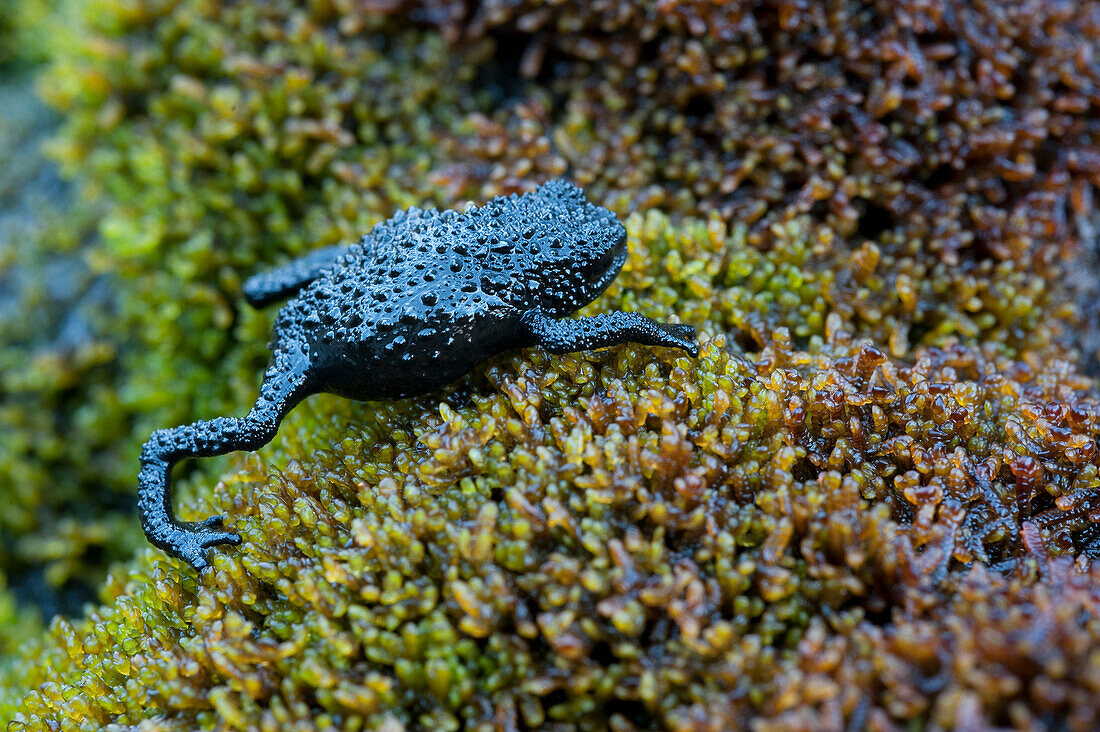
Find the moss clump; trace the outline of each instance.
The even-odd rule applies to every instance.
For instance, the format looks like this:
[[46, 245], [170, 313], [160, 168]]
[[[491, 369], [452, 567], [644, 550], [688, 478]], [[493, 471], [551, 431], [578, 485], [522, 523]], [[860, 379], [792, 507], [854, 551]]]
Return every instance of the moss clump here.
[[0, 708], [10, 709], [19, 702], [26, 689], [22, 675], [25, 668], [25, 661], [17, 652], [29, 639], [38, 636], [42, 630], [42, 624], [33, 608], [19, 605], [4, 576], [0, 574]]
[[20, 4], [17, 0], [0, 0], [0, 66], [12, 61], [16, 55], [17, 45], [15, 39], [16, 30], [15, 24], [17, 9]]
[[[617, 3], [216, 3], [148, 1], [125, 5], [90, 2], [80, 40], [57, 52], [43, 89], [67, 120], [53, 151], [107, 216], [82, 256], [92, 272], [114, 278], [113, 316], [98, 333], [111, 350], [109, 377], [73, 385], [92, 415], [126, 437], [100, 449], [97, 436], [66, 435], [101, 467], [95, 490], [80, 476], [74, 494], [109, 505], [132, 489], [135, 450], [151, 428], [245, 409], [256, 389], [270, 317], [236, 310], [241, 278], [264, 263], [356, 236], [373, 221], [409, 203], [450, 205], [524, 187], [565, 172], [627, 218], [631, 251], [627, 269], [596, 307], [676, 316], [701, 328], [707, 343], [698, 361], [634, 346], [554, 358], [534, 351], [502, 356], [441, 393], [395, 403], [353, 404], [321, 396], [295, 412], [272, 447], [240, 460], [218, 489], [201, 473], [183, 497], [184, 512], [225, 511], [245, 537], [201, 582], [152, 549], [113, 571], [88, 618], [57, 621], [11, 665], [1, 713], [18, 729], [156, 724], [170, 728], [463, 728], [691, 729], [841, 727], [1097, 726], [1097, 554], [1100, 550], [1096, 383], [1075, 371], [1095, 324], [1075, 303], [1096, 294], [1087, 254], [1100, 145], [1091, 57], [1100, 3]], [[65, 510], [46, 478], [64, 462], [10, 456], [5, 466], [26, 471], [20, 536], [49, 538]]]
[[[37, 150], [50, 130], [56, 128], [57, 118], [35, 99], [31, 77], [14, 73], [0, 84], [0, 107], [8, 111], [0, 121], [0, 342], [0, 431], [0, 492], [7, 498], [0, 514], [0, 574], [7, 574], [16, 590], [40, 605], [45, 613], [79, 611], [80, 603], [64, 598], [73, 594], [72, 579], [88, 572], [99, 574], [105, 561], [130, 555], [141, 535], [117, 508], [117, 497], [87, 491], [126, 453], [116, 436], [128, 429], [111, 410], [90, 408], [89, 399], [94, 396], [103, 404], [117, 403], [110, 366], [116, 356], [116, 345], [104, 335], [110, 320], [111, 276], [90, 272], [82, 259], [91, 246], [99, 206], [76, 198]], [[103, 506], [113, 503], [117, 510], [103, 516]]]
[[[273, 447], [247, 459], [196, 512], [225, 511], [246, 539], [240, 550], [216, 554], [215, 567], [201, 582], [152, 549], [106, 584], [103, 605], [81, 622], [56, 621], [43, 647], [31, 692], [14, 711], [15, 729], [160, 720], [171, 728], [461, 728], [509, 724], [533, 727], [723, 729], [754, 723], [777, 730], [821, 717], [878, 724], [1027, 724], [1051, 714], [1076, 730], [1094, 726], [1096, 623], [1095, 570], [1072, 561], [1096, 551], [1090, 515], [1098, 483], [1094, 441], [1100, 406], [1089, 382], [1052, 363], [1040, 377], [1026, 364], [965, 347], [926, 350], [911, 366], [898, 365], [838, 329], [811, 354], [794, 348], [784, 328], [753, 358], [737, 352], [709, 327], [699, 360], [632, 346], [556, 358], [534, 351], [503, 357], [441, 394], [395, 403], [356, 404], [330, 397], [315, 398], [292, 415]], [[678, 226], [654, 213], [627, 219], [633, 257], [601, 307], [630, 306], [630, 284], [669, 267], [676, 251], [721, 252], [732, 267], [751, 251], [742, 237], [701, 224]], [[1051, 624], [1041, 643], [1019, 635], [1036, 621]], [[701, 279], [710, 284], [738, 279], [721, 267]], [[752, 304], [768, 298], [750, 284], [741, 297]], [[1033, 464], [1051, 475], [1037, 492]], [[642, 310], [655, 315], [663, 306], [644, 297]]]
[[44, 60], [47, 54], [47, 42], [44, 24], [46, 19], [58, 4], [58, 0], [0, 0], [0, 68], [5, 68], [5, 72], [11, 72], [13, 67], [38, 63]]

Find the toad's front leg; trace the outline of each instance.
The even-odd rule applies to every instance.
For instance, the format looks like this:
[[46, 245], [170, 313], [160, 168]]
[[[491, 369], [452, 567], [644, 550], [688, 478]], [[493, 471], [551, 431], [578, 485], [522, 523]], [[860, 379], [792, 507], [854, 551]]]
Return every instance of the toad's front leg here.
[[199, 522], [180, 522], [171, 507], [171, 469], [178, 461], [191, 457], [208, 457], [240, 450], [254, 450], [268, 443], [274, 437], [283, 418], [295, 404], [310, 393], [308, 363], [300, 348], [278, 351], [265, 375], [259, 399], [245, 418], [218, 418], [154, 432], [142, 448], [138, 505], [143, 528], [150, 542], [200, 571], [207, 566], [206, 549], [219, 544], [236, 544], [240, 542], [239, 534], [223, 530], [221, 515]]
[[627, 342], [679, 348], [686, 351], [693, 357], [698, 356], [698, 347], [694, 341], [695, 329], [691, 325], [662, 323], [632, 312], [616, 312], [575, 319], [556, 319], [537, 309], [525, 314], [521, 322], [522, 326], [535, 343], [551, 353], [566, 353], [609, 346]]

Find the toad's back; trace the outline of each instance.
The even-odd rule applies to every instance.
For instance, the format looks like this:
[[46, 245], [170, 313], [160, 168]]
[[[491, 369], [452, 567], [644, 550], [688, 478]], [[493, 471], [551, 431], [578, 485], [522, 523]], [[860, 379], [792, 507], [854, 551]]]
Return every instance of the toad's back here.
[[305, 342], [319, 388], [356, 399], [396, 398], [429, 391], [455, 379], [475, 364], [507, 348], [519, 346], [516, 334], [525, 298], [523, 273], [533, 264], [525, 249], [505, 240], [477, 235], [465, 214], [450, 212], [418, 212], [397, 235], [374, 240], [371, 247], [354, 247], [281, 310], [276, 326], [276, 350]]

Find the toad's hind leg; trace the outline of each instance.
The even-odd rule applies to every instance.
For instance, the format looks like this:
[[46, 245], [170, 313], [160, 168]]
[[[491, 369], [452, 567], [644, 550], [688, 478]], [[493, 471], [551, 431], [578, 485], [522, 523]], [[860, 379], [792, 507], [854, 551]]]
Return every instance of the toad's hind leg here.
[[273, 270], [252, 276], [245, 281], [242, 288], [245, 299], [252, 307], [261, 308], [272, 302], [290, 297], [317, 278], [326, 269], [334, 265], [339, 256], [349, 249], [344, 245], [337, 245], [316, 250]]
[[141, 455], [138, 507], [144, 531], [151, 543], [200, 570], [207, 566], [205, 549], [220, 544], [239, 544], [239, 534], [224, 530], [221, 515], [200, 522], [182, 522], [177, 520], [171, 506], [171, 470], [176, 463], [186, 458], [216, 456], [239, 450], [255, 450], [268, 443], [274, 437], [283, 418], [300, 401], [314, 391], [311, 384], [309, 362], [304, 349], [292, 343], [287, 351], [285, 342], [277, 351], [265, 374], [259, 398], [244, 418], [218, 418], [154, 432], [144, 446]]

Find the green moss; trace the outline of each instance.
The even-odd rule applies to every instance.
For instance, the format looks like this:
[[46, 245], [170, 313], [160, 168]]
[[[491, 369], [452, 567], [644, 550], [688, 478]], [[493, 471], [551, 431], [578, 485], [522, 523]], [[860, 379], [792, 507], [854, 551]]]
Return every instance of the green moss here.
[[59, 0], [0, 0], [0, 67], [7, 66], [9, 72], [13, 66], [24, 66], [41, 62], [46, 58], [48, 46], [46, 20], [59, 4]]
[[[27, 688], [24, 678], [26, 663], [17, 653], [22, 646], [27, 653], [26, 643], [28, 639], [37, 637], [42, 632], [42, 624], [32, 607], [20, 607], [14, 594], [7, 585], [6, 578], [0, 575], [0, 708], [11, 709], [18, 704]], [[5, 713], [4, 718], [10, 715]]]
[[15, 39], [15, 21], [18, 7], [21, 3], [16, 0], [1, 0], [0, 5], [0, 65], [8, 63], [14, 59], [17, 47]]
[[[102, 474], [126, 454], [117, 437], [129, 428], [113, 411], [89, 405], [93, 397], [108, 405], [117, 402], [111, 370], [118, 348], [105, 334], [110, 318], [110, 277], [91, 274], [82, 260], [91, 245], [95, 219], [102, 207], [76, 198], [37, 151], [46, 133], [57, 125], [56, 119], [33, 95], [31, 77], [13, 73], [0, 87], [0, 106], [8, 111], [0, 121], [0, 201], [5, 211], [0, 224], [0, 385], [0, 490], [6, 498], [0, 517], [0, 572], [9, 575], [16, 587], [48, 580], [32, 594], [47, 612], [78, 611], [80, 605], [58, 599], [64, 585], [87, 574], [93, 582], [107, 561], [128, 556], [138, 544], [140, 533], [118, 510], [118, 497], [88, 488], [102, 485]], [[103, 515], [105, 505], [115, 510]]]

